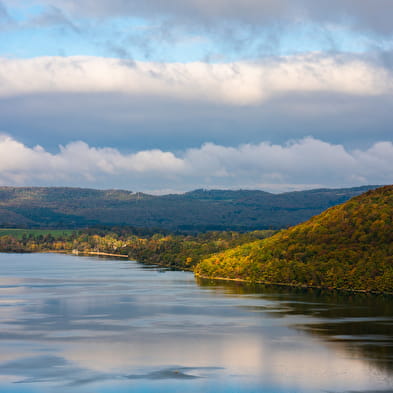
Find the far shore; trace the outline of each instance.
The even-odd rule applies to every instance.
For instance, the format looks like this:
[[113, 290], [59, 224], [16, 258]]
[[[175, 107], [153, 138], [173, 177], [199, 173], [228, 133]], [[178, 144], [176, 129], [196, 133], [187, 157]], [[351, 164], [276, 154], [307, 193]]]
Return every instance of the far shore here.
[[[84, 255], [91, 255], [104, 256], [108, 256], [126, 258], [128, 259], [129, 257], [128, 255], [100, 252], [87, 251], [71, 250], [41, 250], [37, 252], [40, 253], [58, 253], [63, 254]], [[30, 251], [28, 252], [34, 253], [37, 251]]]
[[117, 254], [101, 252], [95, 252], [89, 251], [91, 252], [87, 252], [87, 254], [94, 255], [111, 256], [116, 257], [129, 258], [128, 255], [121, 254]]

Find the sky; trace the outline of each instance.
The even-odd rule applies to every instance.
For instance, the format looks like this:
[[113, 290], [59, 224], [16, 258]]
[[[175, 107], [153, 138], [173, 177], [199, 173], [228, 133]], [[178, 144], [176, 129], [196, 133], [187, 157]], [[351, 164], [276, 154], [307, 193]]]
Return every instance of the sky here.
[[0, 186], [65, 186], [99, 188], [117, 188], [158, 194], [187, 191], [198, 188], [219, 189], [259, 189], [276, 192], [325, 187], [333, 188], [393, 183], [393, 0], [379, 0], [218, 0], [0, 0]]

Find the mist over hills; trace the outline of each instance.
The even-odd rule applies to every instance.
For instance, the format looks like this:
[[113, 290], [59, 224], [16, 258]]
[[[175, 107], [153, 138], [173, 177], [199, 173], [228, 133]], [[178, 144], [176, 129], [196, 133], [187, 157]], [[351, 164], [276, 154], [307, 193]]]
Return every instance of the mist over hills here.
[[0, 187], [0, 226], [5, 227], [36, 228], [80, 228], [99, 225], [115, 226], [122, 225], [187, 232], [200, 232], [212, 230], [230, 230], [245, 231], [259, 229], [277, 229], [298, 224], [323, 211], [330, 207], [344, 202], [351, 198], [378, 186], [365, 186], [361, 187], [337, 189], [320, 189], [274, 194], [257, 190], [196, 190], [182, 194], [174, 194], [158, 196], [123, 190], [102, 190], [78, 188], [48, 187]]

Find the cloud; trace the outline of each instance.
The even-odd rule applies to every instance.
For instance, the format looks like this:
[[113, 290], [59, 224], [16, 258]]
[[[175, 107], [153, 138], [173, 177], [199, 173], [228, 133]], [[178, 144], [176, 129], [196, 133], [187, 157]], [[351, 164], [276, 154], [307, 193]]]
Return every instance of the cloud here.
[[182, 63], [128, 62], [124, 60], [82, 56], [66, 57], [42, 57], [30, 59], [0, 59], [0, 96], [4, 97], [36, 93], [111, 92], [173, 98], [184, 100], [203, 101], [236, 105], [255, 105], [280, 95], [302, 92], [333, 92], [352, 95], [371, 96], [391, 93], [393, 86], [393, 75], [389, 70], [374, 62], [351, 56], [341, 56], [331, 57], [318, 54], [311, 54], [268, 59], [262, 62], [242, 62], [218, 64], [208, 64], [200, 62]]
[[11, 18], [6, 7], [5, 6], [1, 0], [0, 3], [0, 29], [4, 26], [2, 25], [6, 25], [10, 23], [12, 19]]
[[335, 187], [368, 184], [393, 184], [393, 142], [379, 142], [366, 149], [347, 150], [343, 145], [332, 144], [310, 137], [280, 145], [264, 142], [257, 144], [246, 144], [234, 147], [226, 147], [211, 143], [207, 143], [198, 148], [190, 148], [176, 154], [172, 152], [157, 150], [140, 151], [132, 154], [123, 154], [116, 149], [91, 147], [83, 142], [73, 142], [61, 147], [56, 153], [49, 153], [39, 146], [28, 147], [9, 136], [3, 135], [0, 139], [0, 185], [37, 185], [86, 186], [100, 188], [125, 188], [144, 191], [156, 191], [167, 189], [182, 191], [203, 187], [210, 188], [241, 188], [266, 189], [277, 191], [326, 186]]
[[74, 177], [80, 181], [94, 182], [100, 177], [105, 176], [109, 178], [113, 175], [154, 173], [157, 177], [167, 172], [172, 174], [180, 171], [184, 163], [171, 153], [157, 150], [142, 151], [129, 155], [122, 155], [118, 150], [111, 148], [98, 148], [90, 147], [85, 143], [80, 141], [70, 143], [64, 147], [60, 145], [60, 151], [56, 154], [47, 153], [40, 145], [30, 148], [10, 137], [3, 135], [0, 141], [0, 177], [5, 185], [9, 182], [19, 184], [26, 182], [37, 181], [51, 182], [57, 179], [64, 182], [73, 182]]
[[49, 6], [41, 13], [36, 16], [31, 18], [27, 23], [21, 25], [25, 28], [32, 27], [38, 28], [42, 27], [55, 26], [60, 26], [66, 29], [70, 30], [75, 33], [79, 33], [80, 31], [78, 27], [58, 8], [53, 6]]
[[382, 140], [392, 141], [393, 68], [389, 65], [389, 58], [382, 60], [364, 56], [314, 54], [274, 57], [261, 61], [206, 64], [201, 62], [185, 63], [142, 62], [100, 57], [41, 57], [29, 59], [0, 58], [0, 128], [29, 146], [39, 144], [52, 151], [60, 144], [66, 145], [70, 140], [82, 140], [93, 146], [112, 146], [124, 151], [150, 150], [156, 148], [173, 151], [200, 145], [207, 141], [230, 146], [265, 140], [281, 144], [290, 139], [310, 135], [323, 140], [361, 148]]
[[[167, 61], [188, 59], [208, 61], [217, 58], [229, 60], [244, 59], [256, 59], [272, 54], [288, 54], [314, 50], [364, 52], [377, 49], [384, 50], [392, 47], [393, 26], [390, 20], [393, 4], [388, 0], [333, 0], [328, 3], [314, 0], [211, 0], [168, 0], [164, 1], [148, 0], [87, 0], [83, 1], [69, 0], [35, 0], [31, 3], [22, 0], [1, 0], [17, 16], [22, 8], [25, 16], [12, 26], [16, 37], [21, 30], [30, 30], [28, 47], [24, 47], [25, 41], [21, 42], [18, 52], [20, 56], [29, 57], [32, 53], [57, 54], [66, 47], [69, 54], [89, 53], [103, 55], [132, 56], [140, 60], [150, 59]], [[55, 26], [58, 31], [49, 35], [45, 26]], [[33, 13], [31, 4], [36, 6]], [[15, 53], [11, 47], [9, 53]]]
[[100, 18], [126, 15], [153, 18], [165, 17], [177, 20], [181, 23], [189, 22], [194, 25], [197, 23], [211, 26], [230, 21], [252, 25], [261, 25], [283, 23], [303, 23], [309, 21], [328, 24], [343, 24], [358, 29], [366, 30], [381, 34], [393, 34], [393, 27], [390, 16], [393, 11], [393, 3], [389, 0], [375, 0], [371, 2], [367, 0], [332, 0], [328, 3], [312, 0], [248, 0], [244, 1], [232, 0], [190, 0], [186, 1], [178, 0], [167, 0], [161, 3], [154, 0], [146, 0], [142, 1], [134, 0], [125, 1], [121, 0], [86, 0], [82, 2], [75, 0], [41, 0], [42, 3], [55, 5], [74, 15], [80, 15]]

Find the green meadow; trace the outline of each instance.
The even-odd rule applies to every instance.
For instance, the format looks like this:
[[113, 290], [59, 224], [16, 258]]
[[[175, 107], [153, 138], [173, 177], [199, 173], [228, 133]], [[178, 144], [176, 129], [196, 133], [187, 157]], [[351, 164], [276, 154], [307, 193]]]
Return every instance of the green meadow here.
[[42, 229], [24, 229], [6, 228], [2, 228], [0, 231], [0, 236], [12, 236], [17, 239], [22, 239], [25, 234], [28, 238], [31, 234], [33, 237], [44, 236], [49, 234], [56, 239], [64, 236], [68, 236], [72, 234], [75, 230], [58, 229], [60, 230]]

